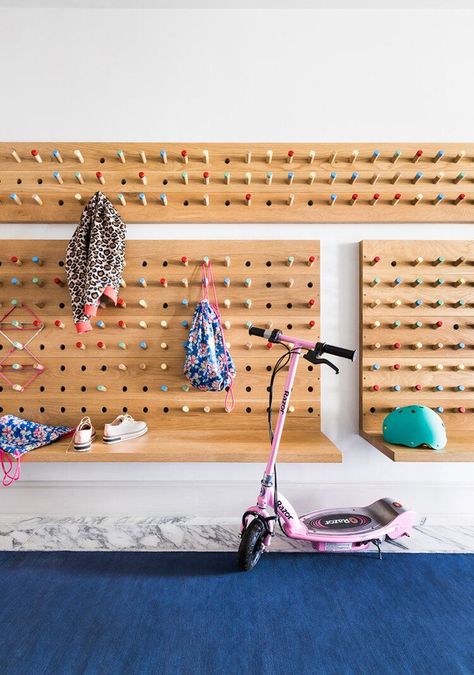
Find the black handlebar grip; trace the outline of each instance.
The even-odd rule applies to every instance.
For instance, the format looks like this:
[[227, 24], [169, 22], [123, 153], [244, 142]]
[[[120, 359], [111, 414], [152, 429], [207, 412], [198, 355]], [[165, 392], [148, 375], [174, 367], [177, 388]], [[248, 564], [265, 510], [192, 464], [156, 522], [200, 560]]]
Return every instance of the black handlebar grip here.
[[249, 335], [252, 335], [260, 337], [265, 337], [265, 331], [263, 328], [259, 328], [252, 325], [249, 329]]
[[356, 350], [351, 350], [336, 346], [325, 344], [324, 346], [323, 353], [326, 353], [353, 361], [356, 354]]

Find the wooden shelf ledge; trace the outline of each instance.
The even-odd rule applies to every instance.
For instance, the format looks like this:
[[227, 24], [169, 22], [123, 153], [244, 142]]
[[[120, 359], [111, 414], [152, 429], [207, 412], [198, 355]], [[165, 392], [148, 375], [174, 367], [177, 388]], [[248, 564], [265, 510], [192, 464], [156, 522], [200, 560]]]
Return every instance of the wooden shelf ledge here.
[[[193, 430], [189, 429], [166, 429], [149, 431], [146, 435], [131, 441], [108, 446], [100, 440], [93, 443], [92, 449], [87, 452], [74, 452], [72, 445], [68, 451], [69, 439], [61, 441], [28, 453], [23, 459], [27, 462], [225, 462], [232, 463], [251, 462], [266, 463], [269, 441], [266, 431], [249, 429], [241, 432], [229, 430]], [[342, 462], [342, 455], [335, 445], [321, 431], [306, 431], [289, 430], [283, 435], [279, 463], [315, 463]]]
[[436, 451], [426, 448], [411, 448], [388, 443], [383, 440], [382, 434], [361, 431], [360, 435], [372, 445], [393, 461], [404, 462], [474, 462], [474, 437], [472, 433], [468, 431], [454, 432], [452, 431], [448, 433], [448, 443], [446, 447], [443, 451]]

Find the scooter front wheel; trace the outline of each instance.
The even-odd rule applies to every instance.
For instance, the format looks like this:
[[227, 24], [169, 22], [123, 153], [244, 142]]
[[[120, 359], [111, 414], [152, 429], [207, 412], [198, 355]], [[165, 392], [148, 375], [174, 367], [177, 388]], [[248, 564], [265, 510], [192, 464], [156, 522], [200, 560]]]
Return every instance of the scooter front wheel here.
[[238, 564], [241, 571], [249, 571], [255, 567], [259, 560], [264, 550], [264, 540], [266, 533], [265, 526], [259, 518], [254, 518], [247, 526], [242, 534], [241, 542], [239, 547], [238, 556]]

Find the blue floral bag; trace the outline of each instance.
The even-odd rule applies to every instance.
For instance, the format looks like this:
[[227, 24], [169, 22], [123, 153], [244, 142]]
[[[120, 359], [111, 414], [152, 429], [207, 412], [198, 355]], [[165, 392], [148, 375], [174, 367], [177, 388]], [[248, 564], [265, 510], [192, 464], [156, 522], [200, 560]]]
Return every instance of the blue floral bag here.
[[[193, 317], [188, 339], [185, 347], [186, 353], [184, 367], [184, 373], [192, 386], [202, 391], [227, 391], [225, 402], [226, 411], [230, 412], [234, 406], [233, 385], [233, 380], [236, 374], [235, 367], [225, 342], [212, 271], [211, 263], [201, 265], [202, 275], [202, 291], [200, 303], [196, 306]], [[209, 302], [209, 284], [213, 287], [214, 303]]]

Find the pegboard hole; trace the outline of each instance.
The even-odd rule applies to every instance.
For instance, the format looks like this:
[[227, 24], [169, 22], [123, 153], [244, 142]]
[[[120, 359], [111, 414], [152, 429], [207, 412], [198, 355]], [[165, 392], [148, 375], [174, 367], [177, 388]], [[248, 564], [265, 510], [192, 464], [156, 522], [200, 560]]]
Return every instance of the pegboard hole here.
[[24, 407], [22, 406], [21, 405], [18, 409], [19, 412], [22, 413], [24, 412]]
[[314, 204], [313, 200], [309, 200], [307, 203], [307, 205], [311, 207], [312, 205], [313, 207], [313, 202]]
[[167, 309], [169, 307], [168, 303], [164, 302], [166, 303], [163, 303], [163, 309]]
[[84, 371], [82, 372], [86, 371], [87, 367], [86, 365], [82, 365], [81, 367], [81, 371]]
[[64, 204], [64, 202], [61, 198], [59, 201], [58, 199], [58, 204], [59, 206], [63, 206]]
[[227, 199], [224, 203], [226, 207], [230, 206], [231, 202], [228, 200]]
[[168, 261], [166, 260], [165, 259], [162, 263], [163, 267], [167, 267], [168, 265]]
[[293, 306], [291, 302], [289, 303], [287, 303], [287, 307], [288, 309], [292, 309]]
[[307, 287], [309, 288], [313, 288], [313, 281], [312, 283], [311, 281], [307, 283]]
[[314, 390], [313, 386], [308, 386], [307, 391], [311, 393], [311, 392], [315, 391]]
[[184, 200], [183, 205], [183, 206], [187, 207], [189, 205], [189, 201], [188, 200]]
[[251, 266], [251, 262], [252, 261], [249, 260], [245, 261], [245, 265], [246, 267], [250, 267]]
[[167, 185], [168, 183], [168, 179], [164, 178], [166, 179], [163, 179], [162, 183], [164, 184], [162, 185]]
[[371, 407], [370, 409], [370, 413], [372, 413], [372, 414], [376, 412], [376, 408], [375, 407]]
[[17, 184], [21, 184], [22, 183], [22, 179], [20, 178], [17, 179]]
[[127, 413], [128, 412], [128, 408], [127, 407], [123, 407], [122, 410], [123, 413]]
[[168, 413], [169, 412], [169, 408], [168, 407], [164, 407], [163, 410], [164, 413]]
[[61, 302], [61, 304], [60, 302], [58, 306], [60, 309], [64, 309], [65, 307], [65, 303]]
[[85, 407], [81, 407], [81, 411], [82, 413], [86, 413], [87, 412], [87, 408]]
[[62, 267], [64, 266], [64, 262], [65, 261], [61, 260], [59, 261], [58, 262], [58, 266]]
[[453, 328], [454, 330], [458, 330], [460, 328], [459, 324], [455, 323], [454, 325], [453, 323]]
[[396, 267], [397, 265], [397, 261], [393, 260], [392, 262], [391, 260], [391, 265], [392, 267]]
[[307, 412], [311, 414], [311, 413], [315, 412], [314, 411], [313, 407], [308, 407]]
[[290, 330], [294, 327], [293, 326], [290, 322], [288, 325], [287, 323], [287, 329]]
[[126, 185], [127, 181], [124, 177], [122, 180], [121, 178], [121, 183], [122, 185]]
[[3, 407], [0, 407], [0, 412], [3, 413], [4, 411]]
[[225, 164], [229, 164], [231, 160], [229, 159], [231, 158], [225, 158], [224, 162]]
[[65, 348], [66, 348], [64, 344], [61, 344], [60, 346], [60, 350], [65, 350]]
[[106, 413], [107, 411], [107, 406], [106, 408], [105, 406], [101, 408], [102, 413]]
[[[60, 388], [61, 393], [66, 391], [66, 388], [63, 384]], [[40, 390], [43, 391], [44, 391], [44, 387], [41, 387]]]
[[42, 405], [39, 409], [40, 414], [41, 413], [44, 413], [45, 411], [45, 409]]
[[101, 365], [101, 371], [105, 372], [106, 370], [107, 372], [107, 365]]
[[82, 387], [81, 385], [81, 392], [85, 392], [87, 391], [87, 387], [83, 385]]
[[245, 409], [246, 413], [250, 413], [252, 412], [252, 408], [250, 407], [248, 407]]
[[37, 181], [37, 183], [41, 185], [43, 183], [43, 179], [42, 178], [38, 178]]
[[45, 345], [44, 344], [40, 344], [39, 347], [40, 350], [44, 350], [45, 349]]
[[272, 287], [272, 283], [271, 282], [267, 282], [266, 285], [267, 288], [271, 288]]
[[247, 386], [246, 388], [246, 392], [250, 392], [252, 391], [252, 387], [251, 386]]
[[248, 372], [250, 372], [252, 368], [251, 367], [250, 365], [246, 365], [245, 370]]
[[267, 309], [271, 309], [272, 305], [272, 303], [266, 303], [266, 307]]
[[266, 368], [266, 369], [269, 373], [272, 369], [272, 366], [271, 365], [267, 365]]
[[271, 200], [267, 200], [266, 203], [266, 205], [270, 207], [271, 205], [272, 207], [272, 202]]
[[61, 413], [65, 413], [66, 412], [66, 408], [65, 407], [61, 407], [60, 410]]
[[148, 407], [144, 406], [142, 410], [143, 410], [143, 413], [147, 414], [149, 410]]
[[272, 266], [272, 262], [270, 261], [266, 261], [266, 265], [267, 267], [271, 267]]
[[142, 262], [142, 267], [146, 267], [148, 264], [149, 263], [145, 260], [143, 261]]
[[101, 164], [105, 163], [105, 161], [106, 161], [104, 157], [101, 157], [103, 158], [99, 158], [101, 159], [99, 160]]
[[122, 389], [123, 392], [127, 392], [128, 391], [128, 387], [127, 386], [123, 386]]
[[315, 368], [311, 365], [310, 364], [307, 368], [309, 372], [312, 372], [314, 369]]
[[148, 390], [148, 386], [143, 386], [142, 389], [143, 392], [147, 392]]
[[66, 370], [66, 366], [65, 365], [61, 365], [60, 367], [60, 371], [63, 372]]

